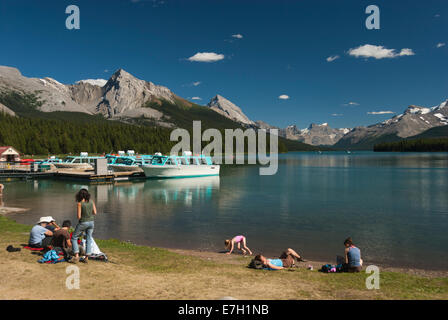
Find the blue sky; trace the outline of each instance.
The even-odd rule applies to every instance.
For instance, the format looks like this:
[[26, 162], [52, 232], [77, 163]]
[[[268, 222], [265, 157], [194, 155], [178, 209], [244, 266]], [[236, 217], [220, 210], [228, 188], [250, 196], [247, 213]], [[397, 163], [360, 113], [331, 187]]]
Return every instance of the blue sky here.
[[[133, 0], [43, 1], [1, 0], [0, 5], [0, 65], [17, 66], [25, 76], [34, 77], [50, 76], [64, 83], [73, 83], [81, 79], [96, 78], [108, 79], [116, 69], [123, 68], [137, 77], [168, 87], [184, 98], [201, 97], [196, 102], [204, 105], [216, 94], [220, 94], [241, 107], [248, 117], [282, 127], [293, 124], [303, 128], [313, 122], [320, 123], [327, 122], [333, 127], [348, 127], [371, 124], [389, 118], [394, 114], [367, 114], [371, 112], [390, 111], [399, 114], [410, 104], [432, 107], [448, 98], [448, 2], [444, 0], [414, 1], [341, 0], [315, 1], [185, 0]], [[366, 6], [376, 4], [380, 10], [380, 30], [368, 30], [365, 26]], [[80, 7], [80, 30], [67, 30], [65, 9], [70, 3]], [[196, 53], [211, 52], [223, 59], [213, 62], [191, 61]], [[354, 56], [360, 52], [371, 56]], [[278, 99], [284, 94], [290, 99]], [[330, 57], [338, 57], [332, 61], [326, 61]]]

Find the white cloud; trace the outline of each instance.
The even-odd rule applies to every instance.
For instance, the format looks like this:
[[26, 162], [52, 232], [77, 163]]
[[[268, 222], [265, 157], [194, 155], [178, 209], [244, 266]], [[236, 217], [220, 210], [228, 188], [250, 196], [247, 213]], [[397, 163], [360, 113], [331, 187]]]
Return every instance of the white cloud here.
[[401, 56], [410, 56], [415, 55], [412, 49], [407, 48], [403, 48], [399, 53], [394, 49], [388, 49], [382, 46], [379, 46], [367, 44], [366, 45], [360, 46], [356, 48], [353, 48], [348, 51], [348, 54], [357, 58], [361, 57], [366, 58], [373, 58], [377, 59], [390, 58], [395, 58]]
[[280, 95], [278, 98], [282, 100], [287, 100], [291, 98], [287, 95], [283, 94], [284, 95]]
[[439, 48], [440, 48], [446, 45], [445, 43], [438, 43], [436, 47]]
[[202, 98], [198, 97], [193, 97], [190, 99], [195, 100], [202, 100]]
[[332, 116], [338, 117], [339, 116], [343, 116], [343, 114], [333, 113]]
[[347, 106], [359, 106], [360, 104], [356, 102], [349, 102], [345, 104], [342, 105]]
[[214, 62], [219, 61], [224, 59], [224, 55], [223, 54], [219, 54], [212, 52], [199, 52], [197, 53], [191, 57], [188, 58], [189, 61], [200, 62]]
[[377, 115], [390, 114], [394, 114], [394, 112], [390, 111], [374, 111], [372, 112], [367, 112], [367, 114], [372, 115]]
[[193, 82], [192, 85], [195, 86], [199, 86], [201, 83], [201, 81], [195, 81], [197, 82]]
[[440, 14], [435, 14], [434, 17], [439, 18], [440, 16]]
[[331, 56], [326, 58], [327, 63], [328, 62], [331, 62], [335, 60], [340, 58], [340, 56], [338, 55], [334, 55], [336, 56]]
[[235, 34], [231, 36], [234, 38], [241, 39], [243, 38], [243, 35], [239, 34]]

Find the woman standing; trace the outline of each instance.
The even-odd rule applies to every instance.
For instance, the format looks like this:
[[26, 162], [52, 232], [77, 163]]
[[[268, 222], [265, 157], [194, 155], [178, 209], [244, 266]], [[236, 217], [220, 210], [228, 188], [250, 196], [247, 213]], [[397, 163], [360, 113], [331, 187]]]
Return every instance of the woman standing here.
[[77, 217], [79, 221], [77, 225], [73, 234], [72, 242], [74, 257], [70, 262], [77, 263], [79, 260], [79, 250], [78, 239], [83, 232], [87, 233], [86, 234], [86, 256], [83, 262], [87, 263], [92, 250], [92, 236], [94, 228], [94, 217], [97, 213], [96, 207], [92, 200], [90, 202], [90, 194], [87, 189], [87, 187], [83, 187], [76, 195], [77, 207]]

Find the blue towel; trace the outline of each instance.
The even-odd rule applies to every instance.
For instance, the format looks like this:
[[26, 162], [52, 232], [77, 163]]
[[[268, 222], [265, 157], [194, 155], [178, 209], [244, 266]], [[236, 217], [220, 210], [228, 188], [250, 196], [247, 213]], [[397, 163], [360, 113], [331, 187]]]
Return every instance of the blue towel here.
[[43, 263], [47, 262], [56, 263], [60, 262], [65, 261], [64, 259], [60, 260], [58, 259], [60, 258], [56, 251], [55, 250], [51, 250], [47, 252], [46, 252], [41, 260], [38, 260], [39, 263]]

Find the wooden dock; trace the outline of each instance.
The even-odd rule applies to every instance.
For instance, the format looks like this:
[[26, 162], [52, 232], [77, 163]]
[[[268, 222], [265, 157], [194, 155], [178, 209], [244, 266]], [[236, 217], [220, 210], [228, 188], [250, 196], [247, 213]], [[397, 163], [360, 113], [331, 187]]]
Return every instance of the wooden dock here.
[[60, 178], [73, 179], [77, 179], [86, 180], [92, 182], [106, 182], [121, 181], [125, 181], [133, 179], [139, 179], [146, 178], [142, 172], [111, 172], [107, 174], [101, 174], [103, 175], [96, 174], [92, 171], [65, 170], [58, 170], [54, 177]]

